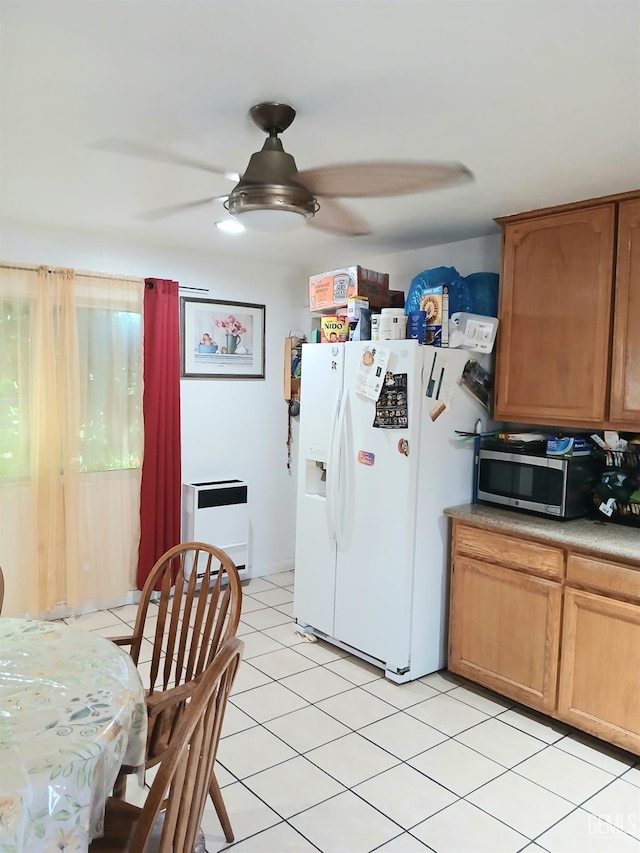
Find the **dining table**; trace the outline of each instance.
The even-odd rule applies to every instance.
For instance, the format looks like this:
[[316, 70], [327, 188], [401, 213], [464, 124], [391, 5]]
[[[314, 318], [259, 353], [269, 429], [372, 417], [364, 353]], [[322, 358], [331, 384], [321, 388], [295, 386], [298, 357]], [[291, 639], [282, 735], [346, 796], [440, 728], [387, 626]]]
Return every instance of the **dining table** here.
[[144, 768], [147, 720], [144, 687], [130, 655], [103, 636], [60, 622], [1, 617], [0, 622], [0, 852], [5, 853], [84, 853], [93, 839], [103, 833], [104, 808], [122, 764]]

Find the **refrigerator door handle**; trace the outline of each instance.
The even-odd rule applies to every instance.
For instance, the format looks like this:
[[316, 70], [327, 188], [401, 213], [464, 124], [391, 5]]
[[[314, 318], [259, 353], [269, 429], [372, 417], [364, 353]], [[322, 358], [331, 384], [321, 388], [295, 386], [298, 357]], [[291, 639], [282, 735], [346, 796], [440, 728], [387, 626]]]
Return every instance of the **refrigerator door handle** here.
[[346, 496], [348, 499], [348, 464], [342, 465], [343, 450], [346, 450], [345, 429], [348, 401], [348, 388], [345, 388], [342, 398], [338, 417], [337, 436], [336, 466], [339, 471], [339, 479], [336, 491], [335, 514], [336, 543], [339, 550], [343, 550], [345, 538], [344, 533], [344, 520], [345, 514], [348, 510], [344, 505]]
[[326, 510], [328, 529], [331, 540], [337, 540], [336, 507], [338, 496], [338, 484], [339, 466], [336, 460], [336, 454], [339, 443], [337, 436], [340, 408], [342, 400], [341, 395], [338, 394], [335, 402], [332, 420], [332, 426], [327, 465], [327, 487]]

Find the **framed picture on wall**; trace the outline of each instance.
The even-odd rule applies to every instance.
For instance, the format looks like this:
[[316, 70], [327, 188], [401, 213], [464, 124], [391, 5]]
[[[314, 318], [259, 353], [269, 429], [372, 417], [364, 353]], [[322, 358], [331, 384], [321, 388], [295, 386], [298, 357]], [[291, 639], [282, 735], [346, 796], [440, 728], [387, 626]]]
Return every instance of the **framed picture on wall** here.
[[186, 378], [235, 379], [265, 379], [265, 306], [257, 304], [185, 297], [180, 298], [181, 336], [181, 375]]

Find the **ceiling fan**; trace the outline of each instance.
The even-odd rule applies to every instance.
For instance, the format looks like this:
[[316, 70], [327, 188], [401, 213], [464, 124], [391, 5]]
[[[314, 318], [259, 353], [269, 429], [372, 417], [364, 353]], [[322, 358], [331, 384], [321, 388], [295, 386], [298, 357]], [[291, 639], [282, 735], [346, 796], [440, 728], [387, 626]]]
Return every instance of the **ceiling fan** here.
[[284, 151], [280, 136], [292, 123], [296, 115], [295, 109], [285, 104], [267, 102], [254, 105], [248, 112], [255, 124], [268, 135], [261, 150], [253, 154], [242, 176], [197, 160], [126, 140], [108, 140], [94, 146], [104, 150], [203, 169], [233, 180], [235, 185], [229, 194], [169, 206], [149, 212], [143, 218], [160, 219], [178, 212], [220, 201], [233, 218], [248, 228], [265, 231], [284, 231], [305, 223], [323, 231], [345, 236], [356, 236], [371, 233], [363, 218], [334, 199], [341, 198], [380, 197], [415, 193], [453, 185], [474, 179], [472, 174], [462, 163], [381, 161], [339, 164], [298, 171], [294, 158]]

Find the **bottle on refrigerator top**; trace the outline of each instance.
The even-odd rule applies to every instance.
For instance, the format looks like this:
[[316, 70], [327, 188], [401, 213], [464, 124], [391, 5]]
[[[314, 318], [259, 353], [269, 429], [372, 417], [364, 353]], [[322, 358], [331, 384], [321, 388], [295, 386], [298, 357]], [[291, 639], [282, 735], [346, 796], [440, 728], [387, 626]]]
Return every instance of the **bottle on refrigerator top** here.
[[371, 341], [380, 341], [380, 322], [381, 314], [371, 314]]
[[406, 315], [403, 308], [383, 308], [381, 311], [381, 339], [394, 340], [406, 339]]

